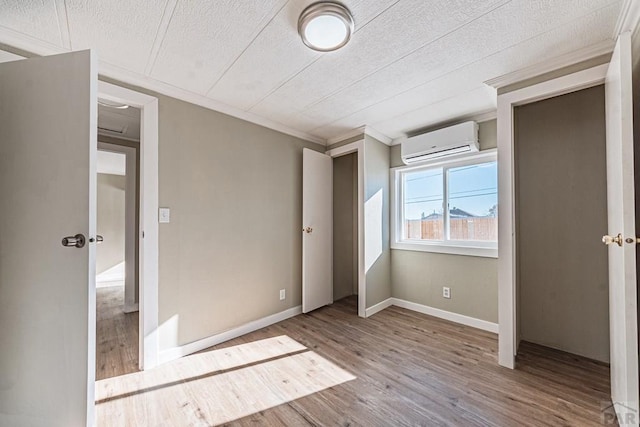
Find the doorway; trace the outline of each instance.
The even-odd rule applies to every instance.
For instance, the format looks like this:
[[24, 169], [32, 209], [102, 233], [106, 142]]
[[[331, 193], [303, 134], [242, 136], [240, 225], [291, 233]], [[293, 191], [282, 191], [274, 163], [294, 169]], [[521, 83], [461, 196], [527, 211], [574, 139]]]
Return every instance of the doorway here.
[[[366, 289], [365, 258], [364, 225], [365, 221], [364, 214], [364, 164], [365, 148], [364, 139], [340, 146], [327, 151], [326, 154], [338, 162], [339, 173], [344, 176], [351, 184], [348, 189], [341, 187], [339, 179], [334, 172], [332, 177], [334, 184], [333, 202], [351, 204], [351, 213], [346, 213], [344, 225], [351, 235], [353, 240], [353, 246], [347, 242], [347, 247], [339, 250], [351, 253], [351, 260], [347, 259], [346, 263], [342, 260], [338, 261], [346, 269], [342, 271], [347, 281], [351, 283], [351, 295], [357, 295], [357, 316], [366, 318]], [[343, 192], [343, 196], [337, 196], [335, 192], [336, 186]], [[345, 293], [349, 293], [349, 285], [342, 284], [342, 288]], [[335, 293], [336, 289], [334, 287], [334, 300], [338, 300], [339, 293]], [[335, 234], [338, 230], [334, 229], [334, 242], [336, 242]], [[353, 225], [348, 226], [350, 217]], [[349, 280], [350, 274], [354, 275], [353, 279]], [[337, 262], [334, 258], [334, 267]], [[334, 162], [333, 167], [337, 167]]]
[[137, 134], [139, 139], [140, 111], [132, 106], [125, 116], [130, 122], [130, 128], [137, 128], [131, 138], [115, 138], [105, 135], [105, 121], [112, 119], [111, 125], [124, 121], [107, 107], [99, 106], [98, 123], [99, 127], [97, 165], [97, 229], [99, 244], [96, 249], [96, 380], [119, 376], [138, 371], [139, 367], [139, 251], [139, 182], [138, 165], [139, 141], [134, 138]]
[[355, 315], [357, 311], [358, 279], [358, 153], [354, 152], [333, 159], [333, 297], [334, 303], [341, 301], [346, 306], [353, 309]]
[[[158, 332], [158, 168], [158, 98], [101, 81], [98, 81], [98, 97], [103, 101], [121, 106], [126, 105], [140, 110], [139, 139], [139, 150], [136, 163], [139, 177], [138, 217], [136, 239], [138, 246], [137, 263], [139, 267], [137, 292], [139, 308], [138, 320], [138, 368], [143, 371], [159, 365]], [[101, 133], [110, 132], [100, 137], [104, 141], [115, 142], [108, 137], [118, 136], [117, 128], [108, 127]]]
[[518, 342], [526, 342], [552, 348], [609, 364], [609, 302], [607, 249], [600, 242], [602, 231], [607, 228], [607, 194], [605, 96], [604, 85], [590, 88], [520, 106], [514, 107], [514, 157], [517, 245], [517, 326]]
[[[517, 311], [517, 270], [520, 260], [517, 254], [517, 229], [515, 221], [514, 154], [514, 107], [604, 84], [605, 88], [607, 187], [607, 210], [608, 226], [601, 241], [608, 246], [609, 330], [610, 338], [611, 394], [618, 417], [630, 412], [638, 412], [638, 391], [637, 302], [636, 259], [635, 201], [633, 191], [633, 101], [631, 31], [619, 34], [610, 63], [601, 65], [498, 95], [498, 131], [499, 177], [499, 248], [500, 254], [498, 266], [499, 312], [498, 360], [500, 365], [514, 369], [517, 346], [517, 323], [520, 315]], [[555, 242], [554, 236], [549, 236], [550, 245]]]

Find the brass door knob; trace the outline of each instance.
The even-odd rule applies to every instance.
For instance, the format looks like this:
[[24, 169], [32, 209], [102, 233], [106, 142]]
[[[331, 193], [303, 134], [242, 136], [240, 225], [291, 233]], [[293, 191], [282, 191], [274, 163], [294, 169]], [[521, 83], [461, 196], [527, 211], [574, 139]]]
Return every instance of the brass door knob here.
[[618, 246], [622, 246], [623, 244], [623, 238], [621, 234], [620, 233], [616, 236], [612, 236], [608, 235], [603, 236], [602, 241], [605, 245], [617, 244]]

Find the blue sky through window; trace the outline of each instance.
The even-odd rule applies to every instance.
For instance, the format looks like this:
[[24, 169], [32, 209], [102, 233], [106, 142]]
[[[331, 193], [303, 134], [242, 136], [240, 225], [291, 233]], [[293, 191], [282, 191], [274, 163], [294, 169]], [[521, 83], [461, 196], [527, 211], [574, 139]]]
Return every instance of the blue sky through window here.
[[[449, 181], [449, 209], [457, 208], [479, 217], [495, 215], [494, 209], [497, 204], [497, 162], [490, 162], [480, 164], [456, 167], [448, 169]], [[410, 220], [416, 219], [436, 213], [441, 215], [443, 211], [443, 168], [423, 170], [404, 174], [404, 193], [405, 219]]]
[[437, 168], [424, 171], [410, 172], [405, 174], [404, 193], [405, 219], [410, 220], [421, 219], [422, 215], [427, 216], [433, 213], [443, 214], [443, 168]]

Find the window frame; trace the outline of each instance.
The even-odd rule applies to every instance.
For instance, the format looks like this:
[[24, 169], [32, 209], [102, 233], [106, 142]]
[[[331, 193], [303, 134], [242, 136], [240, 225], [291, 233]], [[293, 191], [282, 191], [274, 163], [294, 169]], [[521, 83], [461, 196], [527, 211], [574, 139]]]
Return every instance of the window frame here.
[[448, 203], [449, 197], [449, 184], [448, 173], [449, 169], [464, 166], [493, 162], [497, 162], [497, 149], [489, 149], [477, 153], [452, 156], [448, 158], [422, 162], [406, 166], [395, 167], [390, 170], [391, 190], [391, 249], [439, 253], [472, 256], [494, 258], [498, 258], [498, 240], [492, 242], [480, 241], [450, 240], [449, 209], [443, 209], [444, 233], [444, 240], [438, 241], [426, 241], [403, 239], [404, 214], [403, 191], [403, 175], [409, 172], [439, 168], [443, 168], [443, 193], [444, 203]]

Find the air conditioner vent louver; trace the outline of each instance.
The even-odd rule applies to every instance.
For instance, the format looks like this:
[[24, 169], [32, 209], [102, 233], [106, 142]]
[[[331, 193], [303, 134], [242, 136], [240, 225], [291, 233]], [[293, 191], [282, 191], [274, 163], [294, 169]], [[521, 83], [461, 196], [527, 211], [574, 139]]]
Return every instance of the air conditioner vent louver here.
[[125, 129], [112, 129], [98, 126], [98, 130], [101, 131], [109, 132], [113, 133], [124, 134]]
[[450, 156], [452, 155], [479, 151], [478, 138], [478, 124], [472, 121], [471, 121], [409, 138], [401, 144], [401, 156], [404, 163], [410, 164]]

